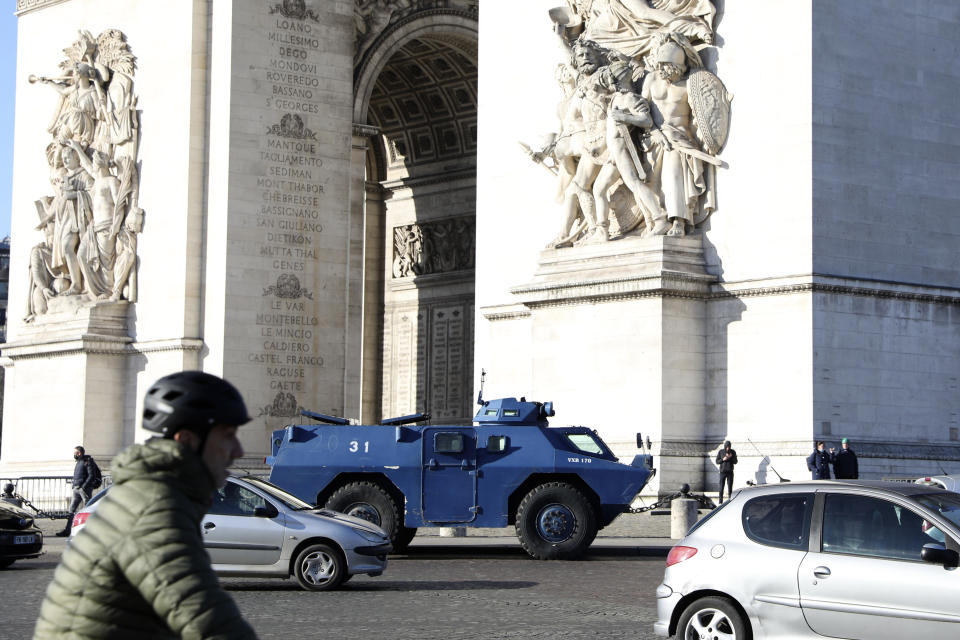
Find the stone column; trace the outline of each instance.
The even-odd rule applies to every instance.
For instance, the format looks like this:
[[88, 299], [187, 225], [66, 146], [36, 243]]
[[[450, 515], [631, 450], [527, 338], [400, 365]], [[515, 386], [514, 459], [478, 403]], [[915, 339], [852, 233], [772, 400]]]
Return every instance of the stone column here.
[[[673, 491], [686, 481], [696, 487], [703, 477], [699, 444], [703, 441], [706, 363], [704, 299], [714, 278], [705, 272], [701, 237], [649, 239], [627, 238], [599, 245], [543, 250], [533, 282], [511, 288], [517, 304], [483, 308], [481, 312], [491, 323], [492, 342], [498, 349], [482, 355], [484, 366], [504, 380], [528, 380], [522, 392], [538, 401], [554, 400], [558, 414], [552, 423], [604, 426], [601, 434], [619, 456], [630, 458], [636, 453], [637, 431], [651, 438], [659, 472], [646, 491]], [[598, 402], [596, 389], [617, 402]], [[522, 391], [501, 388], [495, 394], [511, 395]]]

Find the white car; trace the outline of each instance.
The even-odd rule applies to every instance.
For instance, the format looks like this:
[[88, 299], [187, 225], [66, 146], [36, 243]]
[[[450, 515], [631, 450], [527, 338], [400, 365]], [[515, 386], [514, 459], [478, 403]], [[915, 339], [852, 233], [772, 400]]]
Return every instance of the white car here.
[[852, 480], [785, 483], [743, 489], [693, 527], [669, 553], [663, 581], [656, 589], [658, 619], [654, 627], [657, 635], [693, 640], [788, 638], [872, 640], [899, 640], [921, 638], [960, 638], [960, 494], [911, 483]]
[[[316, 591], [334, 589], [356, 574], [378, 576], [385, 570], [391, 545], [385, 531], [368, 521], [310, 505], [261, 478], [247, 476], [228, 478], [226, 485], [215, 493], [213, 504], [201, 523], [206, 548], [216, 573], [223, 576], [294, 577], [303, 589]], [[86, 506], [75, 515], [69, 541], [81, 534], [88, 520], [104, 502], [108, 489], [92, 497]]]

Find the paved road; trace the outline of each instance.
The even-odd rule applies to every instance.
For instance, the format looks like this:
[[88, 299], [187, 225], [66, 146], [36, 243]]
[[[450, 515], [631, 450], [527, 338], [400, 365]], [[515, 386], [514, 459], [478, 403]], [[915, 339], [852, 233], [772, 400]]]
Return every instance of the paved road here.
[[[292, 581], [228, 579], [222, 580], [262, 638], [349, 638], [357, 640], [487, 640], [535, 638], [565, 639], [594, 638], [645, 640], [654, 638], [652, 628], [655, 618], [654, 590], [662, 575], [668, 539], [657, 541], [661, 546], [647, 546], [648, 539], [599, 538], [587, 559], [574, 562], [542, 562], [529, 559], [514, 541], [500, 538], [443, 540], [425, 538], [412, 544], [409, 555], [391, 557], [387, 571], [379, 578], [355, 577], [340, 592], [310, 593], [300, 590]], [[20, 640], [30, 637], [44, 591], [64, 546], [60, 539], [47, 540], [48, 554], [40, 559], [19, 562], [0, 574], [1, 611], [0, 639]]]

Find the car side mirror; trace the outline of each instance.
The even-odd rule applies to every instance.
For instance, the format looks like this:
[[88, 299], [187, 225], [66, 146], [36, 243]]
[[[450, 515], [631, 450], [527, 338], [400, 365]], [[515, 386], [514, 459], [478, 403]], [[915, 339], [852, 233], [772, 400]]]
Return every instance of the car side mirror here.
[[940, 564], [947, 568], [955, 568], [960, 566], [960, 554], [954, 550], [945, 548], [944, 545], [937, 543], [928, 543], [923, 546], [921, 553], [921, 559], [926, 562], [934, 564]]
[[269, 504], [265, 506], [259, 506], [255, 508], [254, 515], [255, 517], [266, 518], [273, 518], [277, 516], [279, 512], [273, 505]]

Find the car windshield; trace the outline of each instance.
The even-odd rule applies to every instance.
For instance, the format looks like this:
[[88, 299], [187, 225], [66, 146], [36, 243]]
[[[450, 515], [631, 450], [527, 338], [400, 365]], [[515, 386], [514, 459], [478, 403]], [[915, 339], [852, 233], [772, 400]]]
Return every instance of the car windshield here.
[[281, 502], [289, 508], [296, 510], [306, 510], [318, 508], [303, 501], [291, 494], [267, 481], [260, 478], [252, 477], [246, 477], [242, 479], [257, 488], [269, 494]]
[[919, 503], [944, 517], [960, 528], [960, 494], [952, 493], [936, 493], [919, 495], [912, 497]]
[[604, 449], [591, 434], [585, 433], [569, 433], [565, 436], [574, 446], [578, 450], [589, 454], [600, 455], [604, 454]]

